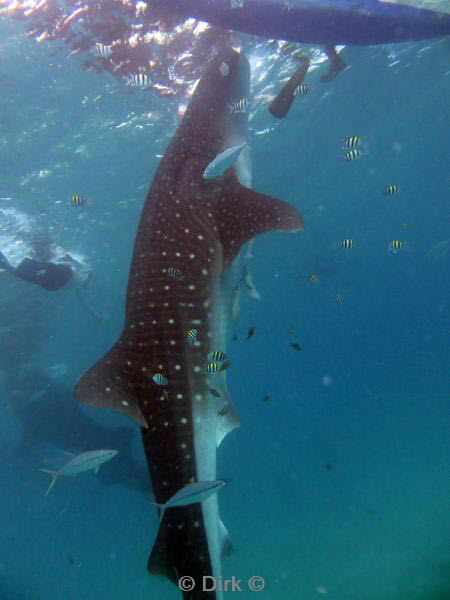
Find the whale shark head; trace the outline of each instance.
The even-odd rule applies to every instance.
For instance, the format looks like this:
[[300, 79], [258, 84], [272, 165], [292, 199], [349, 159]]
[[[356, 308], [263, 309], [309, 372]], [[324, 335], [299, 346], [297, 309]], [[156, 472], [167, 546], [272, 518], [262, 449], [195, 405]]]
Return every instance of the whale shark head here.
[[[146, 199], [136, 237], [126, 296], [125, 323], [119, 340], [107, 354], [81, 377], [76, 386], [76, 393], [80, 401], [127, 414], [142, 427], [142, 437], [157, 504], [162, 505], [189, 483], [216, 480], [216, 449], [226, 434], [239, 425], [239, 420], [226, 391], [226, 371], [207, 372], [208, 353], [225, 350], [227, 337], [227, 307], [223, 276], [244, 243], [265, 230], [296, 231], [302, 229], [302, 220], [296, 210], [284, 202], [256, 192], [242, 185], [237, 176], [239, 165], [232, 166], [224, 175], [207, 182], [202, 176], [206, 167], [227, 145], [241, 142], [246, 135], [250, 71], [247, 59], [229, 47], [222, 47], [207, 65], [175, 135], [159, 165]], [[195, 591], [183, 592], [186, 599], [221, 598], [221, 592], [202, 592], [202, 577], [221, 575], [221, 557], [231, 549], [228, 535], [218, 516], [217, 495], [212, 495], [201, 502], [166, 508], [148, 564], [149, 572], [166, 576], [176, 584], [182, 575], [193, 577], [197, 584]], [[187, 333], [195, 329], [195, 341]]]

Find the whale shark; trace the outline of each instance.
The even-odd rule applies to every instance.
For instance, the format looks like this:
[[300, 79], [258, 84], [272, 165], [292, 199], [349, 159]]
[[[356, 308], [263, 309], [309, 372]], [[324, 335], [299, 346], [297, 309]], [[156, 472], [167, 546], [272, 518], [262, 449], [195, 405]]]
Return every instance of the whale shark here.
[[[118, 341], [103, 358], [82, 375], [76, 385], [76, 395], [81, 402], [123, 413], [140, 425], [143, 444], [154, 491], [156, 505], [163, 506], [190, 484], [199, 483], [201, 488], [216, 480], [216, 451], [226, 435], [239, 426], [239, 418], [227, 391], [226, 376], [233, 369], [211, 372], [208, 368], [208, 355], [217, 351], [225, 353], [232, 291], [227, 274], [242, 245], [258, 234], [269, 231], [294, 232], [303, 230], [303, 221], [296, 209], [283, 201], [255, 191], [242, 184], [248, 177], [248, 147], [244, 148], [235, 163], [223, 174], [208, 181], [203, 176], [206, 166], [226, 148], [246, 142], [250, 68], [247, 58], [227, 45], [220, 45], [206, 66], [180, 123], [156, 171], [143, 208], [135, 242], [126, 295], [124, 326]], [[185, 599], [222, 598], [222, 591], [203, 591], [203, 577], [220, 578], [223, 557], [230, 553], [232, 546], [226, 529], [219, 516], [217, 493], [200, 500], [181, 506], [170, 506], [164, 510], [147, 567], [151, 574], [162, 575], [180, 587]], [[182, 578], [189, 576], [196, 583], [193, 590], [183, 589]]]
[[269, 38], [273, 38], [302, 43], [323, 44], [366, 45], [401, 42], [439, 37], [450, 34], [450, 14], [438, 11], [380, 0], [154, 0], [151, 5], [153, 10], [158, 8], [184, 18], [196, 18], [224, 28]]

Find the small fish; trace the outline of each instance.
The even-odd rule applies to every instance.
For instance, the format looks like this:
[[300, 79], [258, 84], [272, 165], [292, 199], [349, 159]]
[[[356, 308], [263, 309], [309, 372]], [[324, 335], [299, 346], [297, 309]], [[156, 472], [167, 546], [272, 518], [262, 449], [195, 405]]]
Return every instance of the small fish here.
[[222, 175], [236, 162], [242, 150], [247, 145], [245, 142], [240, 144], [230, 147], [220, 153], [208, 164], [203, 173], [203, 179], [209, 180]]
[[306, 95], [309, 91], [309, 87], [307, 84], [301, 83], [303, 84], [299, 84], [294, 90], [293, 94], [296, 95]]
[[387, 185], [384, 189], [384, 195], [388, 196], [391, 195], [395, 195], [399, 193], [399, 187], [395, 184], [389, 184], [391, 185]]
[[289, 324], [287, 328], [287, 331], [289, 335], [294, 333], [295, 328], [294, 327], [292, 324]]
[[341, 240], [340, 244], [341, 248], [346, 249], [350, 249], [354, 247], [354, 243], [353, 239], [350, 239], [349, 238]]
[[81, 195], [77, 194], [73, 194], [70, 199], [71, 205], [75, 207], [83, 206], [87, 202], [87, 198]]
[[396, 253], [401, 250], [405, 248], [405, 242], [400, 240], [392, 240], [389, 244], [389, 245], [388, 249], [394, 253]]
[[169, 276], [175, 279], [180, 281], [184, 279], [184, 277], [179, 269], [178, 269], [174, 267], [169, 267], [167, 270]]
[[165, 386], [169, 384], [168, 380], [162, 373], [158, 372], [153, 375], [152, 379], [154, 382], [155, 383], [160, 386]]
[[230, 366], [230, 361], [226, 360], [222, 362], [211, 361], [206, 365], [205, 371], [208, 373], [216, 373], [225, 370]]
[[231, 114], [245, 113], [249, 104], [249, 100], [245, 97], [243, 97], [233, 102], [228, 104], [229, 112]]
[[328, 472], [332, 470], [333, 466], [332, 463], [328, 462], [327, 462], [324, 467], [326, 468], [324, 469], [328, 471]]
[[340, 143], [340, 147], [346, 149], [354, 149], [358, 147], [360, 145], [361, 139], [359, 136], [350, 136], [348, 137], [343, 139]]
[[241, 8], [244, 6], [244, 0], [231, 0], [231, 7], [232, 9]]
[[87, 451], [72, 458], [58, 470], [41, 468], [40, 471], [48, 474], [53, 478], [45, 494], [46, 497], [49, 494], [56, 482], [59, 476], [63, 475], [68, 476], [75, 476], [80, 473], [90, 470], [94, 470], [94, 473], [97, 474], [101, 465], [110, 460], [118, 454], [118, 450], [105, 449], [100, 450]]
[[249, 327], [246, 339], [248, 340], [252, 338], [254, 334], [255, 330], [255, 325], [254, 327], [253, 325]]
[[145, 89], [153, 86], [151, 79], [146, 73], [132, 73], [124, 77], [126, 86], [137, 87], [141, 89]]
[[193, 345], [197, 340], [198, 330], [196, 329], [191, 329], [187, 332], [186, 336], [186, 340], [189, 345]]
[[218, 492], [226, 483], [224, 480], [215, 480], [211, 481], [201, 481], [187, 484], [177, 492], [164, 503], [163, 504], [155, 503], [161, 510], [160, 517], [161, 521], [164, 513], [168, 508], [174, 507], [185, 506], [203, 501], [213, 494]]
[[269, 402], [271, 401], [271, 397], [268, 395], [264, 395], [262, 399], [260, 400], [263, 402]]
[[253, 298], [257, 300], [261, 300], [261, 297], [256, 288], [253, 282], [252, 275], [249, 267], [247, 263], [244, 263], [240, 281], [244, 283], [248, 291], [249, 295]]
[[221, 396], [219, 392], [215, 389], [210, 387], [208, 387], [208, 392], [212, 395], [217, 398], [220, 398]]
[[222, 76], [224, 77], [228, 76], [229, 72], [229, 66], [226, 62], [222, 62], [219, 69], [221, 73]]
[[221, 351], [214, 351], [209, 353], [207, 357], [209, 362], [210, 361], [219, 362], [223, 362], [228, 359], [227, 358], [226, 354]]
[[301, 351], [302, 348], [301, 345], [296, 342], [290, 342], [289, 344], [292, 348], [298, 352]]
[[237, 333], [237, 325], [240, 309], [240, 288], [238, 284], [232, 289], [231, 300], [231, 316], [232, 320], [233, 336], [232, 338], [235, 342], [238, 338]]
[[308, 278], [308, 282], [313, 285], [315, 285], [317, 284], [319, 280], [318, 276], [314, 271], [313, 274], [312, 272]]
[[219, 416], [224, 416], [230, 412], [229, 405], [227, 404], [219, 410], [217, 414]]
[[247, 250], [245, 255], [244, 257], [246, 260], [254, 258], [253, 253], [254, 238], [252, 238], [249, 242], [247, 246]]
[[92, 49], [92, 53], [96, 56], [104, 58], [111, 56], [112, 52], [112, 47], [108, 45], [105, 45], [101, 43], [96, 43], [94, 47]]
[[348, 162], [352, 161], [361, 157], [362, 155], [361, 151], [356, 148], [354, 148], [350, 150], [344, 155], [344, 160]]
[[339, 293], [337, 293], [335, 297], [335, 303], [338, 304], [342, 304], [342, 299]]

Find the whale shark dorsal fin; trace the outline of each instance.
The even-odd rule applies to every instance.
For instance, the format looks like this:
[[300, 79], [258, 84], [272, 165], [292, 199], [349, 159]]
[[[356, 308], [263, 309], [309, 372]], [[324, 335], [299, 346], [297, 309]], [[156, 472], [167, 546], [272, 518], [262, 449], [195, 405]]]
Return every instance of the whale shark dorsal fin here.
[[240, 418], [227, 392], [225, 395], [225, 402], [220, 409], [219, 407], [216, 430], [216, 446], [218, 448], [225, 437], [228, 433], [240, 426]]
[[219, 236], [223, 247], [225, 268], [229, 266], [238, 253], [242, 245], [258, 234], [270, 231], [295, 232], [303, 229], [303, 221], [300, 215], [292, 206], [281, 200], [255, 191], [240, 184], [233, 169], [230, 169], [224, 176], [226, 184], [218, 196], [215, 203], [215, 213]]
[[164, 576], [176, 585], [178, 586], [179, 580], [178, 574], [169, 549], [169, 544], [167, 522], [162, 514], [157, 536], [148, 560], [147, 569], [150, 574]]
[[148, 424], [143, 416], [138, 403], [136, 389], [139, 385], [139, 378], [133, 378], [130, 388], [129, 373], [123, 373], [123, 366], [127, 362], [121, 359], [120, 352], [121, 339], [111, 350], [80, 377], [75, 386], [75, 394], [78, 400], [82, 403], [122, 413], [133, 420], [141, 426], [147, 428]]

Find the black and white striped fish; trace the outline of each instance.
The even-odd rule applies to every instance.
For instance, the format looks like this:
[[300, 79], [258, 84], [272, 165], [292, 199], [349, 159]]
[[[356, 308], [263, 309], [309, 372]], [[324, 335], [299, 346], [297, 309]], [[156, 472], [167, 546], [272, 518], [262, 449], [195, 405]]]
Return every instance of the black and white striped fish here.
[[125, 81], [125, 85], [132, 87], [138, 87], [141, 89], [146, 89], [152, 87], [152, 81], [146, 73], [132, 73], [124, 77]]
[[301, 83], [295, 88], [293, 94], [296, 95], [306, 95], [309, 91], [309, 87], [307, 84]]
[[230, 114], [237, 113], [245, 113], [249, 105], [249, 101], [247, 97], [242, 97], [237, 100], [228, 104], [229, 112]]
[[92, 48], [92, 52], [95, 56], [105, 58], [111, 56], [112, 52], [112, 48], [111, 46], [100, 43], [96, 43], [94, 47]]

